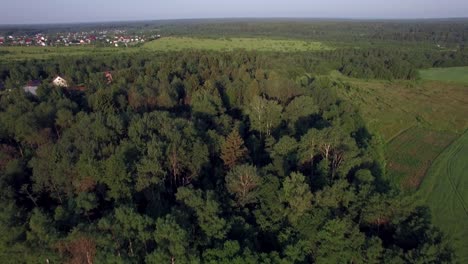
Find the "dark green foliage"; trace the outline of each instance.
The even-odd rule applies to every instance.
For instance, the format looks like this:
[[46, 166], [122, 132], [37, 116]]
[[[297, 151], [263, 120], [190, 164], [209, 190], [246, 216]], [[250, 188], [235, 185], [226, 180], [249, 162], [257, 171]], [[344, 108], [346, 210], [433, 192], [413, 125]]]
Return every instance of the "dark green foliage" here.
[[[61, 59], [14, 65], [6, 76], [13, 84], [29, 77], [25, 74], [34, 65], [46, 80], [58, 71], [88, 86], [85, 92], [71, 91], [43, 85], [38, 96], [27, 95], [17, 86], [12, 92], [0, 95], [0, 263], [72, 262], [121, 263], [309, 263], [451, 262], [453, 256], [442, 234], [431, 225], [429, 215], [422, 209], [414, 210], [400, 202], [401, 198], [395, 190], [378, 188], [379, 171], [373, 168], [383, 166], [377, 154], [382, 146], [378, 145], [353, 107], [336, 96], [335, 89], [345, 89], [343, 85], [322, 77], [297, 76], [283, 71], [284, 66], [297, 67], [297, 62], [276, 67], [276, 62], [289, 60], [253, 53], [237, 52], [228, 54], [187, 52], [174, 54], [139, 54], [134, 56]], [[343, 58], [349, 55], [324, 54], [301, 55], [302, 62], [315, 58]], [[114, 83], [107, 84], [99, 72], [114, 69]], [[400, 71], [396, 61], [388, 64], [389, 72]], [[392, 78], [407, 78], [404, 71], [392, 74]], [[396, 57], [393, 52], [381, 56]]]

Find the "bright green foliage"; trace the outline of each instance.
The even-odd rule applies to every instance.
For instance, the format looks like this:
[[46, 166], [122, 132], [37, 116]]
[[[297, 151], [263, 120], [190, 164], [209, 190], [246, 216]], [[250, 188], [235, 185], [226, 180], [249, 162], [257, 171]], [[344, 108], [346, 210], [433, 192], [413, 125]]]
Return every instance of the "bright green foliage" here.
[[289, 177], [285, 178], [283, 183], [282, 194], [282, 200], [287, 204], [285, 213], [286, 213], [288, 218], [291, 223], [295, 223], [299, 218], [312, 208], [312, 200], [313, 196], [310, 190], [309, 185], [305, 181], [305, 176], [299, 173], [292, 173]]
[[[337, 96], [337, 90], [351, 91], [350, 85], [321, 76], [334, 68], [351, 75], [407, 78], [417, 54], [377, 48], [373, 49], [330, 51], [319, 53], [293, 53], [283, 56], [267, 53], [237, 51], [229, 53], [180, 52], [174, 53], [135, 52], [127, 55], [64, 57], [41, 61], [0, 62], [0, 81], [14, 90], [0, 93], [0, 263], [12, 263], [88, 263], [401, 263], [452, 262], [453, 256], [443, 235], [430, 224], [430, 215], [414, 208], [391, 186], [384, 181], [385, 173], [379, 142], [369, 131], [353, 104]], [[47, 84], [56, 74], [64, 75], [72, 84], [81, 83], [86, 86], [86, 92], [54, 87]], [[38, 77], [44, 82], [37, 96], [24, 93], [21, 87], [27, 80]], [[448, 63], [464, 59], [456, 53], [451, 58], [442, 53], [422, 60], [442, 59]], [[108, 84], [103, 73], [112, 70], [113, 82]]]
[[113, 243], [112, 247], [117, 246], [119, 251], [125, 258], [134, 259], [146, 255], [148, 251], [146, 251], [148, 243], [154, 239], [151, 232], [153, 228], [154, 221], [150, 218], [139, 214], [132, 209], [127, 207], [116, 208], [111, 218], [105, 219], [101, 219], [98, 224], [99, 229], [107, 232], [107, 234], [112, 236]]
[[241, 49], [251, 50], [283, 52], [298, 51], [306, 51], [327, 50], [331, 48], [319, 42], [310, 42], [295, 40], [284, 40], [255, 38], [240, 38], [218, 39], [207, 38], [207, 39], [200, 38], [176, 37], [167, 37], [147, 43], [144, 47], [151, 50], [160, 51], [172, 51], [196, 49], [201, 50], [210, 50], [217, 51]]
[[154, 233], [154, 238], [157, 245], [157, 250], [146, 257], [146, 263], [169, 263], [173, 262], [188, 263], [189, 261], [188, 253], [189, 241], [189, 236], [185, 230], [180, 226], [178, 225], [173, 216], [167, 215], [165, 218], [159, 218], [156, 222], [156, 230]]
[[195, 92], [192, 96], [192, 102], [191, 102], [194, 112], [203, 114], [215, 116], [224, 112], [223, 105], [220, 97], [216, 90], [216, 92], [207, 90], [200, 90]]
[[447, 233], [451, 238], [459, 262], [464, 262], [468, 261], [468, 252], [465, 250], [468, 245], [468, 231], [466, 227], [466, 221], [461, 221], [461, 219], [467, 219], [466, 210], [466, 206], [468, 199], [468, 171], [466, 159], [468, 152], [468, 132], [465, 132], [460, 138], [455, 141], [445, 150], [440, 155], [435, 161], [431, 167], [421, 186], [416, 193], [415, 198], [428, 205], [432, 212], [433, 221], [436, 226]]
[[299, 159], [302, 164], [309, 163], [313, 166], [313, 161], [315, 156], [317, 155], [319, 151], [319, 147], [322, 139], [319, 137], [321, 136], [320, 132], [316, 129], [312, 128], [301, 138], [299, 146]]
[[253, 263], [258, 263], [258, 259], [249, 252], [242, 252], [239, 243], [236, 241], [226, 241], [222, 246], [222, 248], [210, 249], [206, 250], [206, 251], [203, 255], [203, 259], [205, 263], [214, 263], [212, 264], [222, 263], [227, 264], [232, 263], [239, 264], [250, 263], [255, 264]]
[[317, 263], [360, 263], [364, 261], [362, 257], [362, 250], [365, 239], [364, 235], [357, 230], [348, 220], [335, 219], [327, 222], [318, 234], [318, 239], [319, 243], [317, 253], [315, 258]]
[[423, 70], [419, 72], [422, 79], [427, 80], [434, 80], [448, 82], [452, 82], [464, 84], [468, 84], [468, 67], [451, 67], [447, 68], [435, 68]]
[[178, 189], [176, 197], [180, 201], [193, 210], [198, 220], [198, 224], [207, 237], [211, 238], [220, 239], [224, 239], [226, 235], [227, 231], [227, 225], [226, 221], [219, 216], [220, 212], [219, 204], [217, 203], [213, 192], [208, 191], [205, 195], [202, 191], [189, 189], [189, 188], [182, 187]]
[[264, 134], [265, 135], [269, 136], [272, 132], [281, 122], [281, 118], [282, 106], [275, 101], [265, 99], [258, 96], [254, 97], [248, 109], [248, 114], [251, 122], [252, 128]]
[[162, 167], [161, 162], [164, 158], [163, 156], [162, 149], [163, 147], [161, 143], [154, 139], [147, 143], [147, 153], [140, 161], [136, 166], [137, 170], [136, 189], [140, 191], [153, 185], [163, 182], [167, 174], [167, 173]]
[[315, 99], [311, 97], [307, 96], [301, 96], [294, 99], [287, 105], [283, 114], [284, 118], [288, 121], [293, 128], [301, 123], [305, 122], [306, 119], [312, 115], [318, 113], [319, 108], [315, 103]]
[[35, 209], [31, 215], [30, 219], [29, 219], [27, 235], [27, 240], [33, 243], [44, 243], [50, 245], [57, 240], [57, 231], [53, 229], [52, 221], [49, 217], [38, 209]]

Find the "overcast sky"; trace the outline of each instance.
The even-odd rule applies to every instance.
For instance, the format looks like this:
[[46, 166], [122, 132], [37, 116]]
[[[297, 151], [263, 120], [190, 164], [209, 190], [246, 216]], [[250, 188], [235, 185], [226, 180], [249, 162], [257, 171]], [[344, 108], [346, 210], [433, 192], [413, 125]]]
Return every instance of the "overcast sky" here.
[[429, 18], [468, 17], [468, 0], [280, 0], [143, 0], [4, 0], [0, 0], [0, 24], [86, 22], [134, 20], [151, 20], [189, 18], [258, 17], [299, 17], [322, 18]]

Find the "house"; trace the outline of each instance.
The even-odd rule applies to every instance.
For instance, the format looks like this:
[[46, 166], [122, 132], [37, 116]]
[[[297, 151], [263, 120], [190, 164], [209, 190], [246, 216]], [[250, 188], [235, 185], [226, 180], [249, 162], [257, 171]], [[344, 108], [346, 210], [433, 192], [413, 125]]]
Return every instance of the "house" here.
[[84, 86], [74, 86], [67, 89], [70, 91], [82, 92], [86, 91], [87, 88]]
[[30, 80], [23, 88], [23, 90], [28, 93], [35, 95], [37, 95], [37, 90], [41, 84], [41, 81], [37, 80]]
[[52, 82], [54, 86], [59, 87], [66, 87], [64, 88], [68, 87], [68, 84], [66, 80], [59, 76], [57, 76], [57, 78], [56, 76]]
[[105, 73], [105, 77], [107, 80], [107, 84], [111, 84], [113, 80], [113, 77], [110, 71], [106, 71]]

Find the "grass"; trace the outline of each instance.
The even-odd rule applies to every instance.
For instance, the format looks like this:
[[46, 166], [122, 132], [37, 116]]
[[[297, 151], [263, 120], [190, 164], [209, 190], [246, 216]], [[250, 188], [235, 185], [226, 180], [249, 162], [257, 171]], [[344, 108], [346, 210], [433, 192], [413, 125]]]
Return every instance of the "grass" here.
[[58, 47], [37, 47], [35, 46], [31, 47], [10, 46], [6, 47], [0, 47], [0, 60], [17, 60], [40, 59], [46, 59], [54, 57], [65, 56], [83, 56], [95, 54], [101, 54], [121, 52], [137, 51], [137, 48], [123, 48], [105, 47], [83, 46], [74, 46], [66, 47], [62, 46]]
[[[429, 206], [432, 212], [434, 223], [448, 234], [455, 248], [459, 263], [468, 263], [468, 161], [468, 132], [465, 132], [468, 127], [468, 86], [462, 83], [463, 77], [460, 68], [434, 69], [439, 75], [435, 81], [427, 81], [437, 75], [422, 75], [426, 80], [419, 82], [411, 82], [407, 81], [393, 82], [374, 80], [361, 80], [343, 77], [337, 73], [332, 74], [333, 78], [352, 84], [351, 88], [339, 91], [342, 96], [354, 102], [360, 109], [363, 116], [368, 122], [371, 130], [380, 133], [386, 143], [387, 173], [388, 179], [414, 195], [415, 203]], [[450, 74], [440, 74], [443, 72], [450, 72]], [[458, 73], [449, 77], [454, 72]]]
[[432, 163], [436, 158], [457, 136], [457, 133], [436, 131], [421, 127], [412, 127], [393, 139], [387, 146], [386, 152], [388, 175], [392, 182], [397, 184], [404, 190], [414, 191], [419, 187]]
[[284, 40], [261, 38], [221, 38], [223, 39], [180, 37], [166, 37], [146, 43], [143, 48], [155, 51], [175, 51], [191, 49], [198, 50], [227, 51], [231, 51], [236, 49], [240, 49], [261, 51], [284, 52], [307, 51], [330, 50], [330, 47], [319, 42], [315, 42], [298, 40]]
[[388, 178], [393, 184], [400, 186], [405, 190], [414, 191], [421, 183], [434, 160], [448, 145], [468, 128], [468, 87], [459, 84], [428, 81], [416, 82], [405, 81], [395, 82], [372, 80], [363, 80], [347, 78], [333, 72], [332, 77], [351, 84], [351, 88], [338, 91], [342, 96], [352, 101], [359, 107], [363, 117], [367, 120], [370, 130], [381, 135], [386, 145], [386, 150]]
[[355, 103], [359, 108], [363, 116], [367, 121], [370, 129], [381, 134], [386, 144], [409, 128], [417, 126], [439, 131], [447, 131], [460, 134], [463, 133], [468, 126], [468, 88], [462, 85], [451, 83], [443, 83], [427, 81], [422, 82], [408, 81], [393, 82], [374, 80], [364, 80], [347, 78], [339, 76], [335, 73], [333, 76], [342, 81], [350, 83], [352, 87], [347, 90], [340, 90], [340, 95]]
[[186, 50], [194, 49], [199, 50], [224, 51], [231, 51], [237, 49], [278, 52], [290, 52], [328, 50], [333, 48], [319, 42], [315, 42], [298, 40], [284, 40], [261, 38], [224, 38], [220, 39], [210, 38], [169, 37], [168, 37], [146, 43], [141, 47], [124, 48], [106, 47], [83, 46], [57, 47], [21, 47], [17, 46], [11, 47], [0, 47], [0, 60], [6, 61], [11, 60], [45, 59], [62, 56], [82, 56], [94, 54], [103, 54], [129, 52], [148, 51], [158, 51], [162, 52]]
[[451, 82], [455, 83], [468, 84], [468, 67], [451, 67], [449, 68], [434, 68], [422, 70], [420, 71], [420, 75], [422, 79], [426, 80], [430, 80], [446, 82]]
[[459, 263], [468, 263], [468, 178], [468, 164], [467, 160], [468, 154], [468, 132], [466, 132], [446, 149], [435, 161], [429, 170], [425, 179], [415, 196], [417, 202], [428, 205], [431, 209], [434, 223], [449, 235], [458, 256]]

